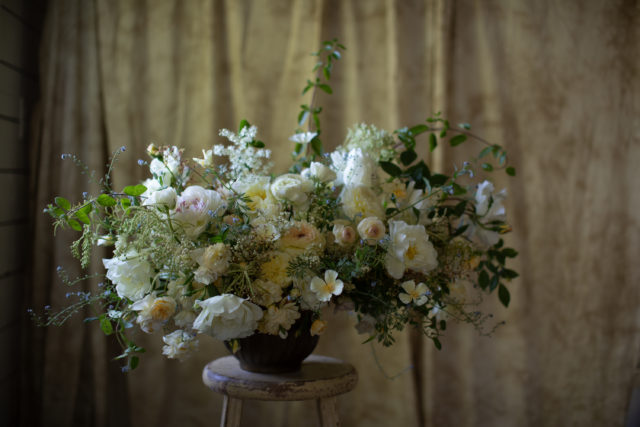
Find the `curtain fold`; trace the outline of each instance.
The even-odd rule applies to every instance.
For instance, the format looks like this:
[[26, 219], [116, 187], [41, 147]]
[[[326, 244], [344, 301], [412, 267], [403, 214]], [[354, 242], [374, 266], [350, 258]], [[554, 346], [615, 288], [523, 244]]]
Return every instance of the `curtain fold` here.
[[[482, 308], [496, 313], [495, 322], [506, 320], [488, 339], [467, 325], [450, 324], [440, 352], [421, 336], [400, 332], [393, 348], [359, 344], [367, 338], [356, 334], [353, 315], [326, 311], [329, 327], [315, 352], [343, 359], [355, 365], [361, 378], [355, 390], [338, 398], [341, 421], [346, 426], [459, 426], [622, 425], [640, 349], [640, 272], [634, 262], [640, 255], [640, 196], [634, 187], [640, 180], [639, 74], [640, 7], [636, 1], [605, 2], [392, 0], [244, 0], [145, 0], [63, 0], [50, 3], [41, 49], [41, 99], [37, 138], [32, 142], [33, 234], [33, 269], [27, 291], [30, 307], [63, 306], [69, 301], [56, 273], [56, 265], [69, 266], [69, 276], [81, 275], [66, 249], [73, 234], [61, 232], [54, 241], [50, 222], [40, 211], [57, 194], [78, 200], [91, 188], [60, 154], [73, 152], [101, 176], [109, 157], [123, 146], [113, 178], [115, 189], [143, 179], [148, 171], [137, 164], [149, 143], [184, 146], [190, 158], [220, 141], [219, 128], [235, 129], [242, 118], [258, 126], [258, 136], [272, 148], [278, 173], [287, 168], [299, 105], [310, 101], [300, 93], [315, 63], [311, 53], [324, 40], [336, 37], [348, 47], [331, 76], [334, 95], [319, 94], [325, 149], [340, 145], [350, 125], [363, 121], [390, 130], [419, 123], [438, 110], [454, 124], [465, 121], [474, 125], [474, 132], [506, 147], [519, 173], [515, 179], [494, 173], [498, 187], [508, 189], [507, 208], [515, 229], [506, 242], [521, 251], [515, 267], [522, 275], [510, 284], [512, 303], [507, 311], [490, 298]], [[81, 314], [60, 328], [25, 328], [27, 367], [24, 378], [22, 425], [171, 426], [217, 424], [223, 400], [202, 385], [201, 370], [208, 361], [227, 354], [221, 343], [203, 338], [197, 355], [183, 363], [166, 360], [161, 354], [161, 336], [138, 334], [135, 339], [147, 349], [137, 370], [123, 375], [113, 358], [119, 349], [92, 323], [83, 326]], [[302, 425], [315, 410], [311, 402], [255, 402], [246, 403], [242, 425]], [[429, 152], [425, 142], [418, 150], [434, 169], [451, 172], [455, 164], [479, 149], [478, 145]], [[100, 291], [97, 283], [87, 282], [82, 290]], [[93, 263], [99, 272], [99, 253]]]

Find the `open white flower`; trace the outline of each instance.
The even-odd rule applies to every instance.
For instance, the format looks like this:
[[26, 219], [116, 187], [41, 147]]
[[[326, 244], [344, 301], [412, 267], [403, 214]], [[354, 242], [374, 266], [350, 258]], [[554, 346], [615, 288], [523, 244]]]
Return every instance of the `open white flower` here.
[[296, 143], [305, 144], [309, 143], [317, 134], [316, 132], [300, 132], [302, 133], [297, 133], [290, 137], [289, 140]]
[[243, 338], [253, 334], [257, 327], [258, 321], [263, 317], [263, 313], [259, 306], [256, 305], [232, 294], [222, 294], [203, 301], [196, 301], [196, 306], [202, 307], [202, 311], [194, 321], [193, 328], [201, 333], [206, 333], [219, 340], [225, 340]]
[[176, 199], [177, 195], [176, 190], [172, 187], [167, 187], [169, 188], [160, 189], [149, 194], [145, 200], [144, 198], [143, 205], [148, 206], [166, 207], [170, 209], [174, 208], [176, 204]]
[[146, 261], [145, 257], [139, 255], [132, 250], [125, 255], [110, 259], [103, 259], [103, 264], [107, 271], [106, 277], [116, 285], [116, 292], [120, 298], [128, 298], [134, 301], [141, 299], [152, 290], [152, 286], [151, 279], [153, 275], [153, 270], [151, 264]]
[[400, 285], [406, 293], [400, 293], [398, 296], [401, 301], [405, 304], [409, 304], [413, 302], [417, 306], [423, 305], [427, 302], [428, 298], [426, 294], [428, 290], [427, 286], [423, 283], [419, 283], [416, 287], [414, 280], [410, 280], [405, 282]]
[[317, 276], [312, 279], [310, 285], [310, 289], [315, 293], [318, 300], [325, 302], [329, 301], [332, 295], [336, 296], [341, 294], [344, 286], [343, 282], [337, 278], [339, 274], [333, 270], [326, 270], [324, 276], [324, 280]]
[[163, 324], [175, 313], [177, 305], [175, 300], [168, 296], [156, 297], [155, 292], [147, 296], [131, 305], [131, 310], [139, 312], [136, 321], [144, 332], [151, 333], [158, 329]]
[[409, 225], [403, 221], [389, 221], [391, 241], [386, 253], [385, 264], [387, 271], [391, 277], [398, 279], [402, 278], [406, 269], [408, 269], [425, 274], [437, 267], [437, 253], [429, 239], [424, 226], [420, 225]]
[[270, 188], [271, 192], [275, 198], [281, 201], [287, 201], [295, 205], [300, 205], [306, 202], [309, 194], [313, 189], [313, 182], [297, 174], [283, 174], [275, 179]]
[[198, 342], [193, 335], [179, 329], [169, 334], [162, 337], [165, 344], [162, 351], [163, 355], [171, 359], [178, 359], [183, 360], [191, 354], [197, 347]]

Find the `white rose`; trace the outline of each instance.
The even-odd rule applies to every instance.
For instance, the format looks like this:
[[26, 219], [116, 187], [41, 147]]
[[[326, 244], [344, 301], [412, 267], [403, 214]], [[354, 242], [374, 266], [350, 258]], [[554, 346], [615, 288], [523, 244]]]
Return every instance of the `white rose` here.
[[308, 195], [313, 189], [313, 182], [297, 174], [284, 174], [275, 179], [270, 188], [271, 192], [276, 199], [288, 201], [295, 205], [299, 205], [307, 201]]
[[191, 258], [199, 264], [199, 268], [195, 271], [195, 279], [200, 282], [208, 285], [216, 280], [220, 274], [224, 273], [228, 267], [230, 258], [230, 253], [228, 247], [222, 243], [217, 243], [204, 248], [195, 249], [191, 253]]
[[336, 223], [333, 228], [332, 232], [334, 236], [336, 243], [341, 246], [346, 246], [356, 241], [356, 233], [354, 229], [350, 226], [345, 224]]
[[152, 193], [144, 200], [143, 205], [161, 206], [165, 206], [172, 210], [175, 207], [177, 194], [175, 189], [173, 187], [169, 187], [164, 189], [159, 190]]
[[162, 353], [169, 358], [174, 359], [183, 359], [190, 355], [192, 351], [196, 349], [198, 342], [194, 336], [182, 330], [177, 330], [167, 335], [163, 336], [163, 340], [166, 345], [163, 348]]
[[433, 245], [428, 239], [424, 226], [420, 225], [409, 225], [403, 221], [390, 221], [390, 244], [387, 250], [385, 261], [385, 265], [389, 275], [396, 279], [400, 279], [404, 274], [405, 268], [425, 274], [437, 267], [437, 253]]
[[[494, 187], [492, 183], [488, 181], [484, 181], [478, 185], [475, 197], [476, 201], [476, 214], [483, 218], [480, 219], [482, 223], [487, 223], [494, 220], [499, 220], [504, 221], [506, 215], [506, 211], [503, 203], [507, 196], [506, 189], [494, 194]], [[500, 236], [497, 232], [476, 226], [477, 225], [471, 222], [466, 234], [468, 236], [474, 236], [482, 245], [491, 246], [499, 242]], [[465, 217], [462, 221], [466, 222]]]
[[202, 311], [194, 321], [193, 328], [201, 333], [206, 333], [219, 340], [226, 340], [246, 337], [253, 334], [257, 327], [258, 321], [263, 317], [263, 313], [259, 306], [234, 295], [230, 294], [222, 294], [203, 301], [196, 301], [196, 305], [202, 308]]
[[366, 240], [370, 244], [374, 244], [385, 236], [386, 230], [384, 223], [380, 219], [376, 217], [368, 217], [359, 222], [357, 228], [358, 232], [361, 238]]
[[204, 231], [208, 223], [212, 216], [223, 216], [227, 205], [218, 192], [198, 186], [189, 186], [177, 197], [175, 209], [172, 214], [172, 219], [180, 223], [188, 237], [195, 238]]
[[325, 183], [333, 181], [337, 178], [337, 174], [328, 167], [321, 163], [317, 162], [312, 162], [309, 168], [302, 171], [301, 175], [305, 178], [315, 177], [321, 182]]
[[142, 299], [152, 288], [151, 279], [153, 275], [153, 270], [150, 264], [142, 257], [132, 252], [123, 256], [110, 259], [103, 259], [103, 264], [107, 271], [106, 277], [116, 285], [116, 293], [122, 298], [128, 298], [134, 301]]

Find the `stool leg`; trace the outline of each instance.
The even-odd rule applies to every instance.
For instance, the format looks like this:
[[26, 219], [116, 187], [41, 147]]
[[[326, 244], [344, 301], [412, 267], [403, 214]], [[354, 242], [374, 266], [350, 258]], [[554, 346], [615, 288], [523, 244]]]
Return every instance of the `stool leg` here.
[[242, 411], [242, 400], [240, 399], [232, 398], [224, 394], [223, 408], [220, 426], [223, 427], [236, 427], [240, 426], [241, 415]]
[[321, 427], [337, 427], [340, 425], [336, 408], [336, 398], [334, 397], [325, 398], [317, 399], [317, 407], [320, 419]]

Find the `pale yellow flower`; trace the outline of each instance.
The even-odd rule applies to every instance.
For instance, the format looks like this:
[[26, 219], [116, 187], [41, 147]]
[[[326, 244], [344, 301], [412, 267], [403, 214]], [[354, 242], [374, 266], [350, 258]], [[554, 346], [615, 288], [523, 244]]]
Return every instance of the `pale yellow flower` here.
[[279, 251], [274, 253], [271, 259], [261, 265], [261, 277], [263, 280], [272, 282], [280, 286], [285, 286], [291, 282], [291, 278], [287, 274], [287, 270], [289, 262], [292, 258], [288, 253]]
[[423, 305], [427, 302], [428, 298], [426, 294], [428, 290], [427, 286], [423, 283], [419, 283], [416, 287], [414, 280], [410, 280], [405, 282], [400, 285], [405, 291], [407, 293], [400, 293], [398, 296], [401, 301], [405, 304], [409, 304], [412, 302], [417, 306]]
[[260, 332], [276, 335], [280, 335], [282, 338], [286, 338], [287, 332], [300, 316], [297, 305], [292, 302], [283, 305], [281, 308], [274, 305], [269, 306], [262, 320], [259, 325]]
[[333, 270], [326, 270], [324, 276], [324, 280], [316, 276], [311, 280], [310, 287], [320, 301], [325, 302], [329, 301], [332, 295], [336, 296], [341, 294], [344, 286], [343, 282], [337, 278], [339, 274]]
[[322, 335], [325, 331], [327, 326], [327, 322], [319, 319], [316, 319], [312, 324], [310, 329], [310, 333], [312, 336], [319, 335], [317, 336]]

